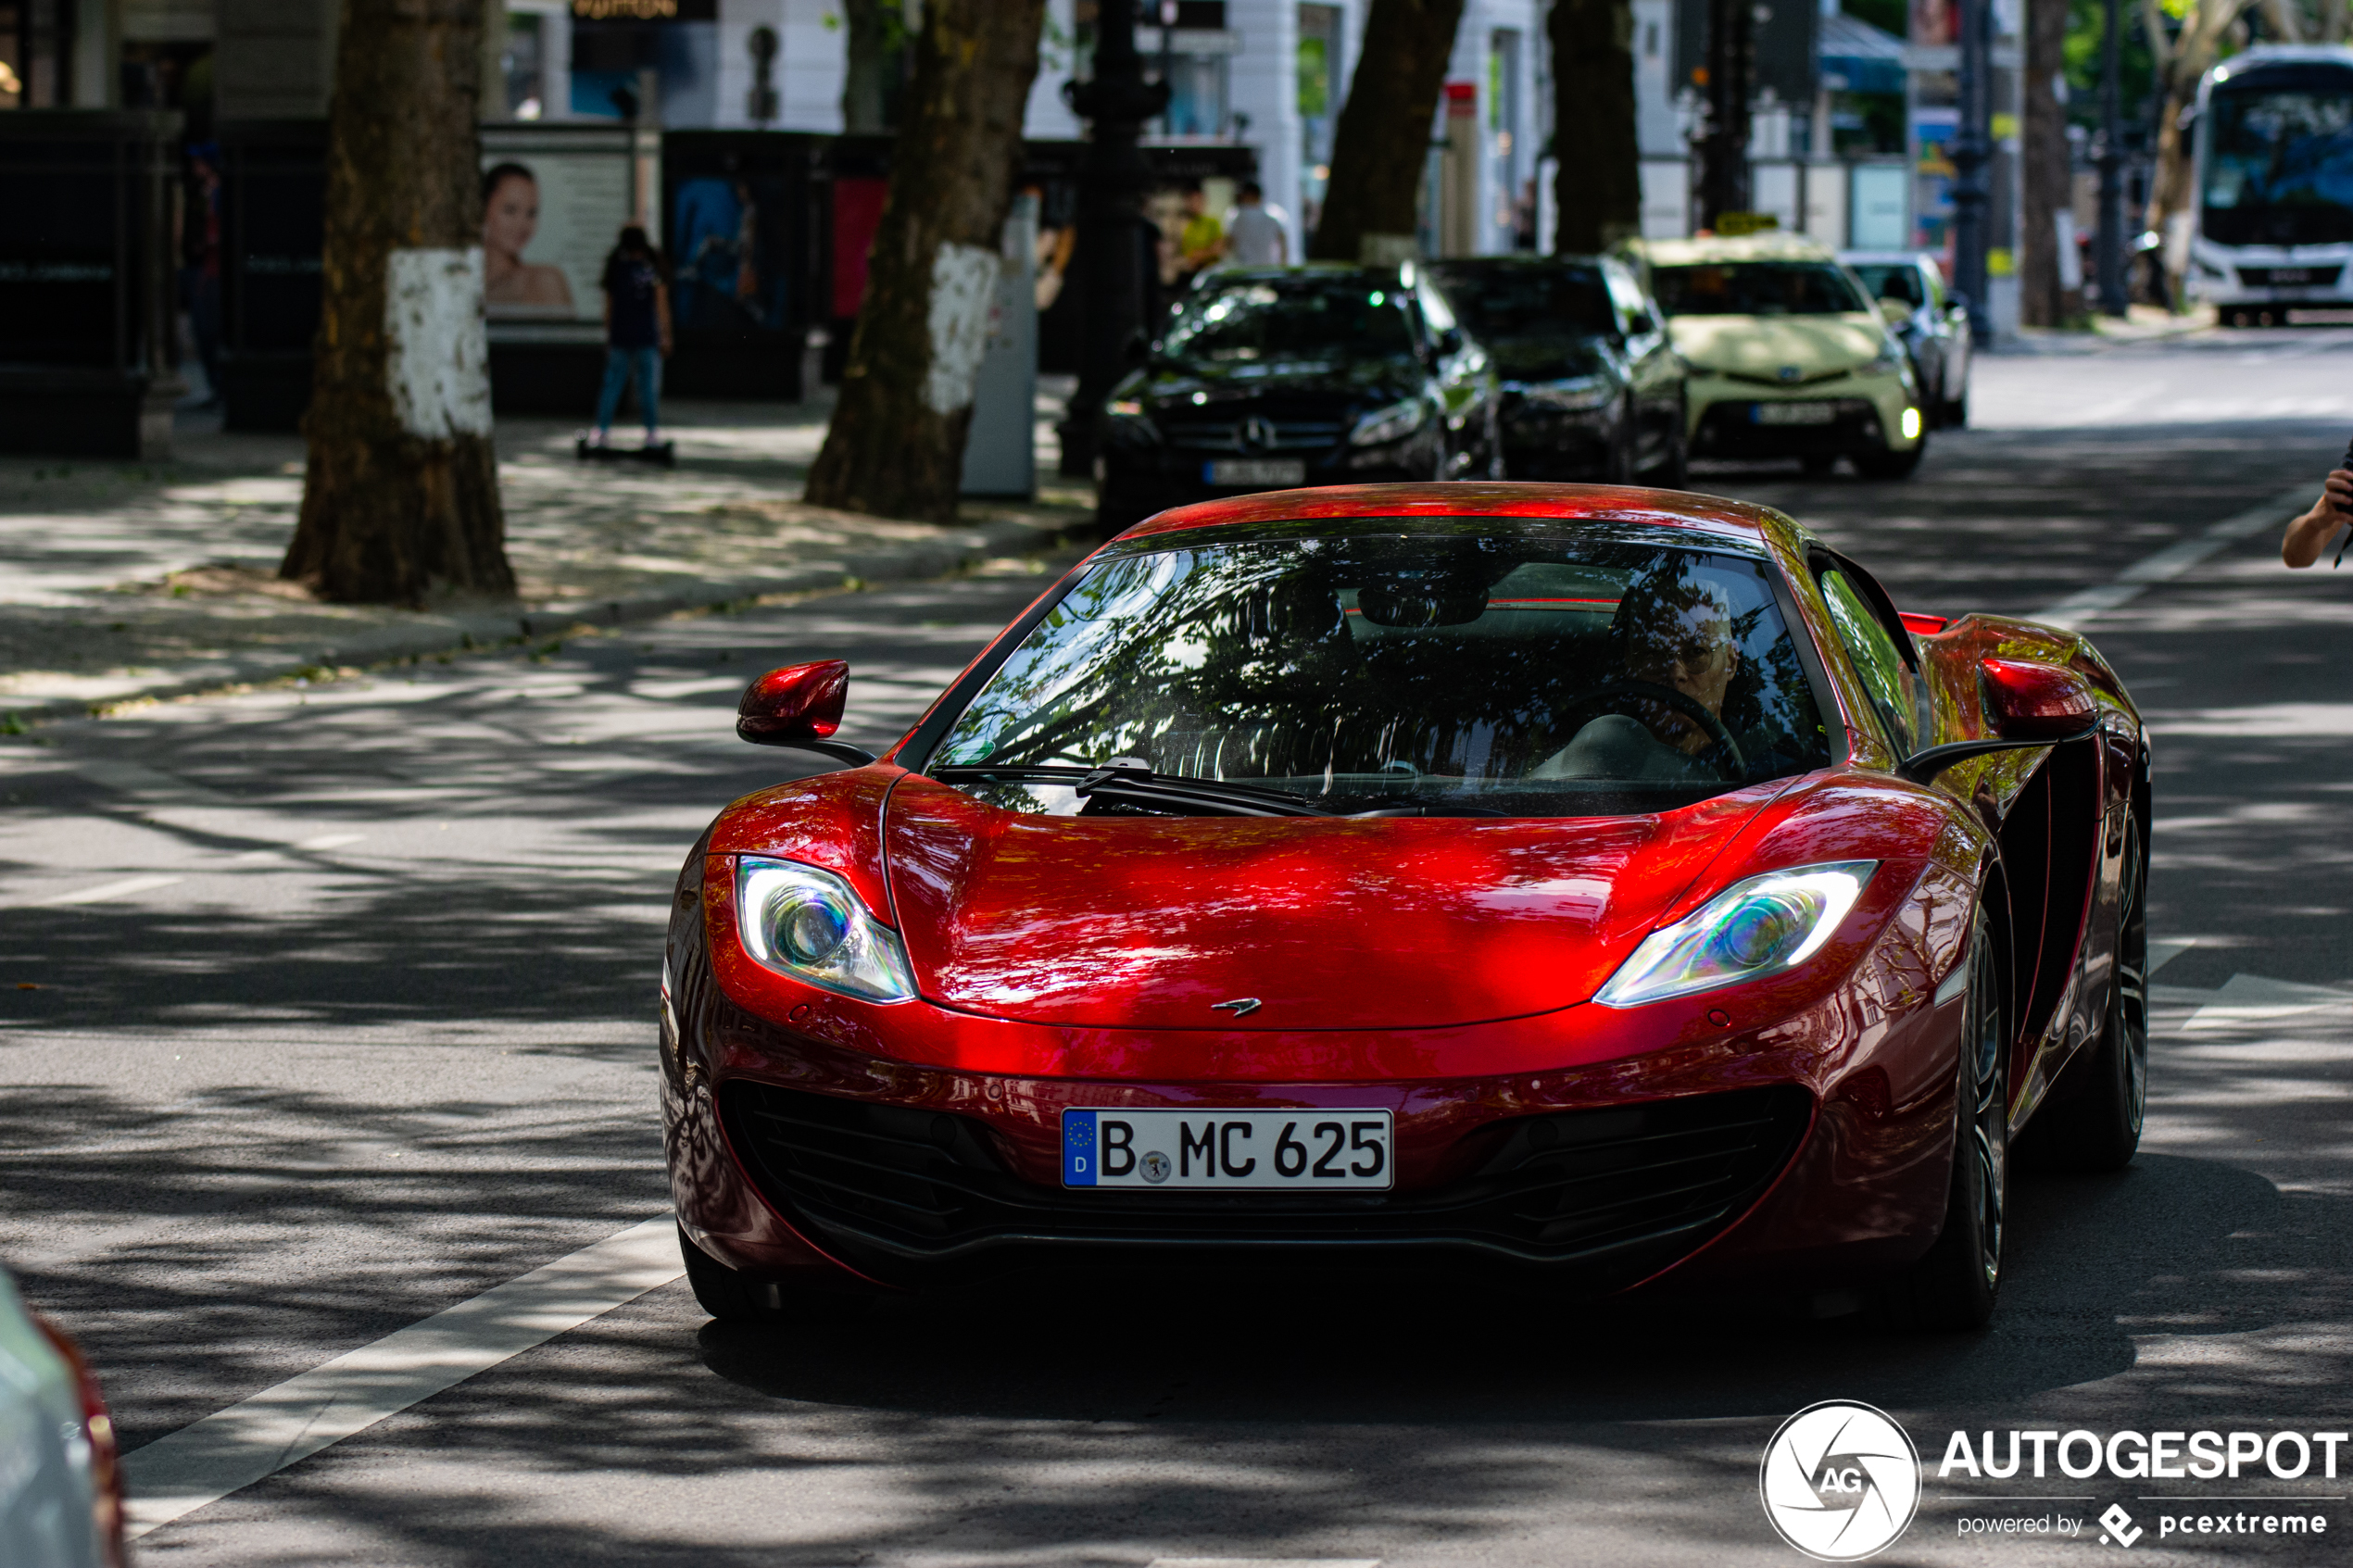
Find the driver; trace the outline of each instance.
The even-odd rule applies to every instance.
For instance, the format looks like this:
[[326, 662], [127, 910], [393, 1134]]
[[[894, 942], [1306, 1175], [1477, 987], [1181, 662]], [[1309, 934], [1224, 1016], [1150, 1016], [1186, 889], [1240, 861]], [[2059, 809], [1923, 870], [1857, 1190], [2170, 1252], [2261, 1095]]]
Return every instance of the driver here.
[[[1611, 639], [1624, 680], [1675, 691], [1720, 724], [1726, 697], [1741, 662], [1735, 615], [1723, 587], [1696, 574], [1693, 562], [1682, 560], [1638, 578], [1626, 587], [1611, 624]], [[1580, 728], [1572, 742], [1532, 770], [1534, 776], [1667, 781], [1714, 775], [1698, 759], [1717, 744], [1709, 730], [1680, 705], [1626, 693], [1619, 711], [1602, 713]]]

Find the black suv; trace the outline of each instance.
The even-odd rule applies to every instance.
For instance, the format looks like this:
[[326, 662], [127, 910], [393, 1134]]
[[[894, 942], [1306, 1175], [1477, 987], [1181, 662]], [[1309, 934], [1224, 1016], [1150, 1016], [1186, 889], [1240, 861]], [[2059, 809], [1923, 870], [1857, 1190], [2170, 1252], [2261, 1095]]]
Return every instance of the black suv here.
[[1102, 410], [1098, 521], [1113, 532], [1164, 508], [1222, 495], [1307, 485], [1501, 476], [1500, 385], [1484, 349], [1462, 332], [1448, 299], [1427, 270], [1410, 263], [1395, 269], [1321, 264], [1211, 272], [1174, 310], [1144, 364], [1117, 385]]
[[1615, 258], [1518, 257], [1439, 262], [1433, 269], [1461, 308], [1464, 325], [1488, 347], [1504, 383], [1503, 427], [1506, 470], [1511, 479], [1629, 482], [1638, 478], [1668, 488], [1684, 488], [1687, 461], [1684, 369], [1667, 339], [1662, 314], [1629, 268]]

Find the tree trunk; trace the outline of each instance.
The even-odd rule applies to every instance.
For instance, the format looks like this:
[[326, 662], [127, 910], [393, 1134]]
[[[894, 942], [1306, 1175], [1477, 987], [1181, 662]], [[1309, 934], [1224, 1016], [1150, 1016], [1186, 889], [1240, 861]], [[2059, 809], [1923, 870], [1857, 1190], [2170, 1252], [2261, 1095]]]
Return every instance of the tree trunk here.
[[846, 32], [847, 64], [842, 97], [844, 131], [848, 133], [885, 133], [889, 128], [887, 107], [887, 90], [903, 42], [904, 24], [898, 8], [901, 0], [841, 0]]
[[1310, 258], [1356, 262], [1367, 255], [1365, 241], [1372, 238], [1376, 256], [1409, 245], [1416, 230], [1416, 207], [1441, 88], [1464, 0], [1372, 0], [1357, 62], [1336, 131], [1324, 207], [1309, 249]]
[[2055, 213], [2072, 205], [2072, 186], [2065, 112], [2054, 83], [2063, 71], [2068, 17], [2067, 0], [2028, 0], [2024, 73], [2024, 132], [2022, 153], [2021, 320], [2026, 326], [2059, 327], [2081, 309], [2080, 296], [2071, 301], [2062, 288]]
[[482, 209], [477, 121], [482, 0], [345, 0], [330, 128], [321, 322], [314, 349], [312, 402], [304, 421], [308, 458], [302, 508], [281, 575], [310, 583], [328, 599], [417, 605], [434, 593], [511, 595], [515, 582], [504, 553], [483, 319]]
[[975, 385], [1000, 270], [1000, 246], [1019, 164], [1023, 114], [1038, 67], [1045, 0], [926, 0], [907, 107], [893, 154], [888, 196], [870, 254], [867, 287], [853, 332], [836, 413], [804, 493], [812, 503], [879, 515], [950, 521], [955, 516]]
[[1557, 251], [1563, 254], [1595, 254], [1641, 232], [1640, 162], [1632, 44], [1634, 23], [1629, 0], [1556, 0], [1548, 24], [1555, 75], [1554, 155], [1556, 163]]

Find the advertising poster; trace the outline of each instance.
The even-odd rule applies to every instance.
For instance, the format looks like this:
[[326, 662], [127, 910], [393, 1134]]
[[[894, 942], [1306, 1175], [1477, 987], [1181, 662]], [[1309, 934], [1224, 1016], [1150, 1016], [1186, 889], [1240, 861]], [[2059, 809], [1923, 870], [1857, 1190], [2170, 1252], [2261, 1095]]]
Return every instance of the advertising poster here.
[[483, 181], [485, 317], [492, 322], [598, 322], [601, 319], [602, 266], [632, 212], [630, 169], [625, 144], [611, 148], [486, 149]]

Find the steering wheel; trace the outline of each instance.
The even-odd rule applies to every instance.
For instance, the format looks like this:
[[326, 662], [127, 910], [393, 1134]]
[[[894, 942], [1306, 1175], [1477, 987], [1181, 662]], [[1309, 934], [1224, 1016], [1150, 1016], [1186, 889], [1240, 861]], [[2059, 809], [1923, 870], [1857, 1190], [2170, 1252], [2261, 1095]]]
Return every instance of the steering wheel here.
[[1633, 696], [1663, 703], [1688, 717], [1708, 735], [1712, 744], [1695, 756], [1707, 760], [1728, 782], [1738, 783], [1745, 778], [1746, 761], [1736, 741], [1721, 721], [1692, 697], [1669, 686], [1626, 677], [1593, 687], [1571, 698], [1557, 710], [1565, 715], [1610, 697]]

